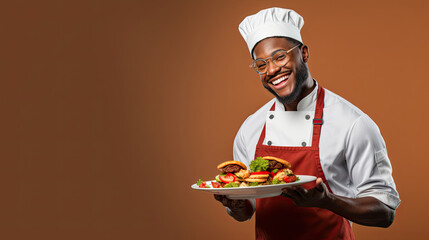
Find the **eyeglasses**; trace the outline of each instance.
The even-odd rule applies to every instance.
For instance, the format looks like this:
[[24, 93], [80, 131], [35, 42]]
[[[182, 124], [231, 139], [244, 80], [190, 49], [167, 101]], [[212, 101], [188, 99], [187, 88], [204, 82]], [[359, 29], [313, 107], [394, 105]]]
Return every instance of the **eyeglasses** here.
[[248, 66], [253, 68], [258, 74], [265, 74], [268, 70], [268, 60], [270, 60], [278, 67], [282, 67], [286, 65], [286, 64], [290, 59], [287, 54], [289, 53], [300, 45], [297, 45], [292, 48], [286, 51], [287, 50], [279, 50], [274, 52], [271, 57], [270, 57], [263, 59], [256, 59], [253, 63]]

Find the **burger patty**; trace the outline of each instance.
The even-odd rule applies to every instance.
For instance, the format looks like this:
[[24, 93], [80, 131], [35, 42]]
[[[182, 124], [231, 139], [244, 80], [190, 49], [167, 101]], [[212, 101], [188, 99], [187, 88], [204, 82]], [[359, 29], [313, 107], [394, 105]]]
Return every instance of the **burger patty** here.
[[243, 168], [240, 166], [235, 164], [231, 164], [229, 165], [228, 165], [221, 169], [222, 173], [233, 173], [238, 172]]
[[282, 163], [272, 160], [270, 160], [269, 163], [269, 169], [272, 170], [276, 169], [280, 169], [284, 168], [284, 165]]

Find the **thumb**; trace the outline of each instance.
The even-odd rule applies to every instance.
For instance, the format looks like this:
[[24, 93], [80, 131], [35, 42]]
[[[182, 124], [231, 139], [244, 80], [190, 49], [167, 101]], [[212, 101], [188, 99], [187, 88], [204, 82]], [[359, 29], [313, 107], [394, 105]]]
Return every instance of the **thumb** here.
[[316, 185], [315, 189], [320, 192], [323, 192], [325, 188], [323, 181], [321, 178], [317, 178], [316, 181]]

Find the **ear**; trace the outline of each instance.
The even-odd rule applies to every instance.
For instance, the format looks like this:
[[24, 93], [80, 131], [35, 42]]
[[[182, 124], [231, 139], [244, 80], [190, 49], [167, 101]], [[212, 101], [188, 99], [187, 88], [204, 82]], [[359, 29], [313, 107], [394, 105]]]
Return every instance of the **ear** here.
[[304, 63], [305, 62], [306, 64], [309, 60], [309, 49], [307, 45], [303, 45], [301, 48], [301, 52]]

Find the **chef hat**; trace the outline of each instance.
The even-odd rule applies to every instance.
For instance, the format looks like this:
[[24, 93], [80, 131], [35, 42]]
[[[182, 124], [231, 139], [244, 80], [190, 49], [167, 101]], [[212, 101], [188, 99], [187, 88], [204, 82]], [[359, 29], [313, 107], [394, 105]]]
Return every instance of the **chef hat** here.
[[300, 32], [301, 29], [304, 24], [304, 19], [299, 14], [292, 10], [279, 8], [273, 7], [275, 8], [264, 9], [253, 15], [248, 16], [239, 24], [239, 31], [246, 42], [251, 55], [254, 47], [260, 41], [269, 37], [288, 37], [296, 40], [302, 43]]

